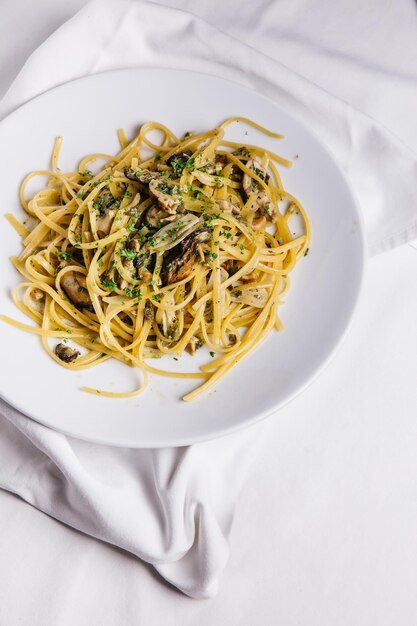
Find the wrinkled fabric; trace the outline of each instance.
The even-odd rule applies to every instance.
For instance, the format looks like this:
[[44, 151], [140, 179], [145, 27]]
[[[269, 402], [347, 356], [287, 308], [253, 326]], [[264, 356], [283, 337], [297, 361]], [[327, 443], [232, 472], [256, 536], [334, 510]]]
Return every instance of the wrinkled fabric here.
[[[1, 117], [29, 99], [68, 80], [106, 70], [127, 67], [158, 67], [195, 70], [224, 77], [253, 87], [286, 107], [316, 133], [331, 151], [350, 182], [363, 214], [370, 253], [381, 252], [417, 236], [417, 225], [414, 192], [417, 170], [417, 160], [412, 146], [375, 119], [359, 94], [354, 93], [355, 80], [363, 81], [364, 74], [380, 79], [378, 69], [347, 62], [343, 64], [352, 90], [341, 88], [342, 80], [336, 80], [339, 64], [335, 63], [335, 81], [324, 85], [317, 70], [320, 65], [319, 55], [309, 76], [288, 67], [277, 52], [274, 43], [276, 33], [271, 22], [268, 2], [252, 22], [252, 8], [241, 9], [240, 34], [234, 26], [232, 35], [189, 12], [146, 2], [97, 0], [89, 4], [64, 25], [33, 53], [0, 104]], [[236, 500], [250, 465], [262, 440], [262, 424], [214, 441], [176, 449], [146, 450], [122, 449], [82, 442], [53, 431], [29, 419], [2, 403], [0, 409], [5, 419], [0, 419], [0, 486], [15, 493], [44, 512], [79, 530], [125, 549], [154, 566], [165, 579], [190, 596], [197, 598], [211, 597], [216, 593], [220, 574], [226, 565], [229, 553], [228, 540]], [[308, 39], [305, 35], [291, 38], [292, 53], [304, 55]], [[413, 96], [404, 78], [407, 103]], [[257, 49], [248, 37], [252, 27]], [[329, 69], [329, 51], [322, 65]]]

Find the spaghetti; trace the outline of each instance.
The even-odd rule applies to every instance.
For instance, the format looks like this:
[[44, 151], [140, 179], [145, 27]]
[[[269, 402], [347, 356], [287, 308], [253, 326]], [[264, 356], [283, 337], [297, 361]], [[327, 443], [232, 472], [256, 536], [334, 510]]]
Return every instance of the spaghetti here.
[[[58, 166], [62, 138], [56, 138], [50, 170], [32, 171], [22, 182], [19, 198], [32, 226], [20, 223], [12, 214], [6, 217], [22, 238], [23, 252], [11, 260], [24, 279], [13, 291], [14, 304], [37, 324], [33, 326], [1, 315], [2, 320], [40, 336], [44, 349], [57, 362], [70, 370], [80, 370], [113, 358], [140, 369], [144, 384], [127, 394], [83, 387], [88, 392], [114, 397], [129, 397], [145, 390], [148, 373], [198, 379], [202, 384], [182, 398], [189, 402], [210, 389], [265, 338], [272, 329], [283, 329], [276, 312], [289, 285], [289, 273], [308, 250], [310, 235], [309, 221], [299, 201], [284, 189], [277, 166], [291, 167], [291, 162], [262, 147], [238, 144], [226, 139], [226, 128], [233, 123], [246, 123], [274, 138], [279, 136], [244, 118], [231, 118], [216, 128], [200, 134], [188, 133], [179, 139], [161, 123], [146, 122], [131, 142], [119, 131], [121, 150], [117, 156], [93, 154], [83, 158], [76, 172], [62, 173]], [[186, 350], [192, 354], [205, 344], [213, 357], [198, 372], [180, 373], [158, 369], [149, 363], [151, 358], [169, 354], [178, 357]], [[34, 176], [48, 176], [48, 185], [27, 200], [27, 185]], [[297, 213], [302, 222], [301, 234], [294, 236], [289, 222]], [[106, 160], [96, 175], [90, 169], [98, 158]]]

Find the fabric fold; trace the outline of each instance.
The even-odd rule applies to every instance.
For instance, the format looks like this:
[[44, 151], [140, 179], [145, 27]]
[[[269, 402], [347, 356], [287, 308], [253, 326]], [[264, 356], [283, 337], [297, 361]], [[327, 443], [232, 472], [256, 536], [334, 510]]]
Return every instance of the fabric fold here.
[[[83, 532], [126, 550], [154, 566], [165, 579], [190, 596], [197, 598], [211, 597], [217, 592], [219, 577], [227, 562], [229, 551], [227, 538], [232, 524], [234, 506], [248, 471], [262, 442], [263, 424], [220, 439], [179, 449], [131, 450], [86, 443], [50, 430], [0, 402], [0, 487], [15, 493], [40, 510]], [[42, 44], [30, 57], [0, 104], [0, 118], [26, 101], [55, 86], [82, 76], [113, 69], [129, 67], [158, 67], [192, 70], [220, 76], [252, 87], [271, 98], [307, 125], [330, 150], [348, 178], [363, 213], [370, 252], [374, 254], [417, 237], [414, 189], [417, 172], [417, 155], [377, 121], [357, 108], [354, 91], [349, 102], [344, 101], [287, 67], [274, 55], [272, 43], [268, 54], [257, 50], [235, 34], [230, 35], [186, 11], [148, 2], [93, 0]], [[392, 179], [401, 180], [402, 185], [392, 185]]]

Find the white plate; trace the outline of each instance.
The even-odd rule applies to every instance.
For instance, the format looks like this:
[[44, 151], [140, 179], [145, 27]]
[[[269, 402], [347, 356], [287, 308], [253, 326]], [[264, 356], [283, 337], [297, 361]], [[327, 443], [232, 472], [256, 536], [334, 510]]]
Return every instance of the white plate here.
[[[312, 242], [309, 255], [299, 263], [292, 275], [292, 286], [280, 313], [286, 329], [281, 333], [273, 332], [262, 345], [219, 384], [215, 390], [194, 403], [183, 403], [179, 397], [196, 386], [194, 382], [151, 376], [149, 390], [135, 398], [122, 400], [93, 396], [79, 390], [82, 385], [121, 390], [133, 388], [137, 381], [135, 370], [114, 362], [77, 374], [61, 368], [44, 353], [37, 337], [0, 323], [0, 341], [3, 366], [0, 381], [0, 396], [32, 418], [55, 429], [86, 440], [133, 447], [154, 447], [183, 445], [221, 435], [257, 421], [281, 407], [307, 386], [328, 361], [346, 331], [356, 305], [362, 279], [365, 253], [361, 220], [346, 181], [330, 155], [311, 132], [288, 113], [250, 89], [213, 77], [194, 73], [153, 69], [149, 70], [125, 70], [100, 74], [65, 84], [27, 103], [0, 124], [0, 170], [2, 174], [2, 211], [21, 215], [16, 191], [22, 178], [29, 171], [48, 166], [52, 144], [56, 135], [64, 135], [61, 169], [73, 169], [81, 157], [91, 152], [115, 153], [118, 149], [116, 129], [123, 126], [131, 136], [140, 123], [150, 120], [162, 121], [179, 135], [185, 131], [210, 129], [229, 116], [245, 116], [286, 135], [284, 140], [269, 139], [240, 124], [233, 130], [234, 138], [244, 143], [261, 143], [289, 158], [299, 155], [292, 170], [282, 170], [284, 185], [303, 202], [312, 221]], [[27, 322], [10, 300], [10, 290], [19, 280], [8, 258], [19, 250], [19, 239], [4, 220], [0, 232], [0, 312]], [[188, 355], [177, 362], [166, 356], [164, 367], [186, 370], [195, 364]]]

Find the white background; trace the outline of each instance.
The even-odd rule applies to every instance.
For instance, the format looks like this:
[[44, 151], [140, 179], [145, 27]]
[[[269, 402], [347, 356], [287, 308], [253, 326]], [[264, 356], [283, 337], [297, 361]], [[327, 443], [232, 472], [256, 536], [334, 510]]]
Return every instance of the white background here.
[[[149, 626], [204, 625], [365, 626], [417, 625], [417, 393], [415, 357], [417, 342], [417, 257], [414, 247], [405, 246], [370, 260], [363, 297], [350, 334], [327, 371], [305, 394], [267, 422], [268, 436], [238, 503], [231, 538], [231, 557], [215, 600], [193, 601], [165, 585], [151, 569], [129, 555], [80, 534], [45, 516], [10, 494], [0, 491], [0, 625], [63, 626], [142, 624]], [[417, 90], [416, 21], [414, 2], [403, 0], [321, 2], [304, 0], [242, 3], [175, 1], [170, 5], [188, 7], [231, 34], [239, 34], [239, 11], [253, 17], [254, 29], [240, 35], [250, 37], [252, 45], [281, 58], [297, 72], [307, 67], [311, 78], [330, 91], [325, 74], [318, 74], [309, 60], [316, 55], [328, 55], [328, 63], [337, 63], [338, 54], [351, 61], [352, 74], [358, 62], [363, 68], [355, 85], [358, 102], [412, 147], [417, 150], [417, 128], [411, 108], [416, 100], [395, 97], [395, 89], [385, 92], [379, 74], [391, 73]], [[0, 96], [4, 93], [31, 51], [85, 3], [81, 0], [0, 1]], [[256, 31], [256, 11], [271, 12], [270, 32]], [[302, 40], [304, 54], [292, 54], [296, 41]], [[280, 24], [280, 37], [274, 37], [274, 24]], [[367, 81], [367, 70], [372, 68], [372, 82]]]

